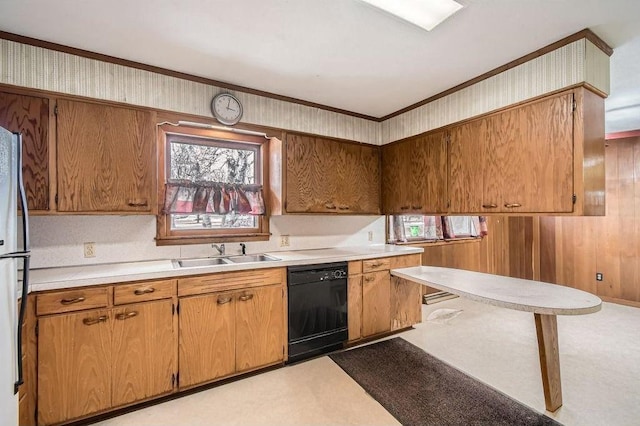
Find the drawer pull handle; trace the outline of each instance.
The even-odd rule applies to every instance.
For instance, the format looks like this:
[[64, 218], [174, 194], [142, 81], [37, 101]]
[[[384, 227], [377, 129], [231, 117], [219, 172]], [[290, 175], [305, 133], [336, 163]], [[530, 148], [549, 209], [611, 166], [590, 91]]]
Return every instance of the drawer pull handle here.
[[153, 293], [156, 290], [153, 288], [146, 288], [144, 289], [136, 289], [134, 292], [134, 294], [138, 296], [141, 295]]
[[505, 206], [503, 207], [508, 208], [514, 208], [521, 207], [521, 204], [519, 203], [507, 203], [503, 205]]
[[131, 311], [133, 312], [123, 313], [117, 314], [116, 317], [117, 320], [124, 320], [132, 318], [137, 316], [139, 312], [135, 311]]
[[82, 302], [86, 300], [85, 297], [76, 297], [78, 298], [67, 299], [63, 299], [59, 302], [63, 305], [69, 305]]
[[327, 203], [326, 205], [325, 203], [325, 207], [326, 209], [335, 210], [336, 208], [336, 206], [335, 205], [331, 203]]
[[364, 280], [366, 282], [371, 282], [375, 280], [375, 278], [373, 277], [365, 277]]
[[234, 299], [231, 297], [219, 297], [217, 300], [217, 304], [220, 305], [226, 304], [232, 301]]
[[420, 204], [419, 206], [413, 206], [411, 207], [415, 210], [419, 210], [423, 208]]
[[401, 206], [400, 209], [403, 210], [409, 210], [410, 208], [410, 206]]
[[482, 207], [485, 208], [496, 208], [498, 207], [497, 204], [483, 204]]
[[107, 315], [103, 315], [95, 318], [84, 318], [83, 320], [83, 324], [88, 326], [97, 324], [102, 322], [106, 322], [108, 320], [108, 316]]
[[252, 294], [247, 294], [245, 295], [241, 295], [239, 298], [239, 300], [243, 301], [247, 301], [253, 299], [254, 295]]
[[380, 262], [377, 262], [373, 263], [370, 265], [372, 268], [376, 268], [382, 265], [382, 263]]
[[339, 206], [338, 209], [341, 210], [348, 210], [351, 208], [348, 206]]
[[131, 207], [146, 207], [148, 206], [148, 202], [146, 200], [142, 201], [135, 201], [131, 200], [126, 204]]

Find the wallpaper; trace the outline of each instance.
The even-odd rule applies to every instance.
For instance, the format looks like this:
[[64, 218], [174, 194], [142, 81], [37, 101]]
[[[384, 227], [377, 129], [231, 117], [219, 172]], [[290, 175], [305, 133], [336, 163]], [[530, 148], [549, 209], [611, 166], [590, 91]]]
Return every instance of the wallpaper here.
[[[411, 136], [585, 81], [608, 94], [609, 89], [609, 57], [584, 38], [430, 103], [380, 123], [311, 107], [232, 90], [244, 105], [243, 122], [318, 134], [378, 145]], [[9, 84], [187, 113], [210, 117], [210, 102], [214, 95], [224, 90], [218, 87], [86, 58], [0, 39], [0, 82]]]

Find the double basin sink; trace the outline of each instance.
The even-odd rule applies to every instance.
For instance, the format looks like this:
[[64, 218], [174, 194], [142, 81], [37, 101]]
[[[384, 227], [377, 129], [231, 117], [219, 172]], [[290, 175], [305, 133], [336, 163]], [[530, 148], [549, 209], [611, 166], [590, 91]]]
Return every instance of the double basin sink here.
[[198, 258], [188, 259], [176, 259], [172, 260], [174, 268], [181, 268], [198, 267], [222, 265], [257, 262], [274, 261], [281, 260], [277, 258], [263, 254], [252, 254], [248, 255], [239, 255], [219, 257]]

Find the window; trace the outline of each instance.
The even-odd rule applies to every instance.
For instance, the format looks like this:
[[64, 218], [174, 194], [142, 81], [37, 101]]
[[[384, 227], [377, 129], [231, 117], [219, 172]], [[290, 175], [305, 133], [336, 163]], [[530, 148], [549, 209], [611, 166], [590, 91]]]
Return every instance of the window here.
[[213, 242], [222, 240], [231, 241], [268, 240], [268, 221], [265, 216], [263, 185], [266, 179], [264, 172], [263, 146], [267, 139], [256, 136], [249, 136], [214, 130], [161, 126], [160, 147], [164, 164], [159, 174], [159, 189], [158, 244], [180, 244]]
[[401, 243], [423, 241], [450, 240], [464, 238], [480, 238], [487, 235], [487, 230], [485, 218], [480, 216], [435, 216], [413, 215], [395, 215], [388, 216], [389, 224], [389, 243]]

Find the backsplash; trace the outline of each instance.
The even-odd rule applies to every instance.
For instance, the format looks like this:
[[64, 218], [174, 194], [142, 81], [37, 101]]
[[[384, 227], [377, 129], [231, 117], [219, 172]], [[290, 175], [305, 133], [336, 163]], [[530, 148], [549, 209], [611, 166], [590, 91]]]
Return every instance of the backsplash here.
[[[209, 244], [173, 246], [156, 246], [154, 238], [156, 233], [156, 216], [108, 216], [31, 216], [30, 221], [30, 231], [32, 258], [30, 267], [37, 268], [108, 263], [208, 256], [216, 254]], [[272, 235], [269, 241], [247, 243], [247, 253], [255, 253], [346, 246], [354, 246], [384, 243], [385, 223], [383, 216], [308, 216], [279, 216], [270, 218], [270, 230]], [[84, 258], [84, 242], [95, 242], [96, 257]], [[239, 243], [226, 243], [226, 254], [240, 254]], [[290, 247], [280, 247], [280, 235], [289, 235]], [[373, 234], [369, 242], [369, 232]]]

